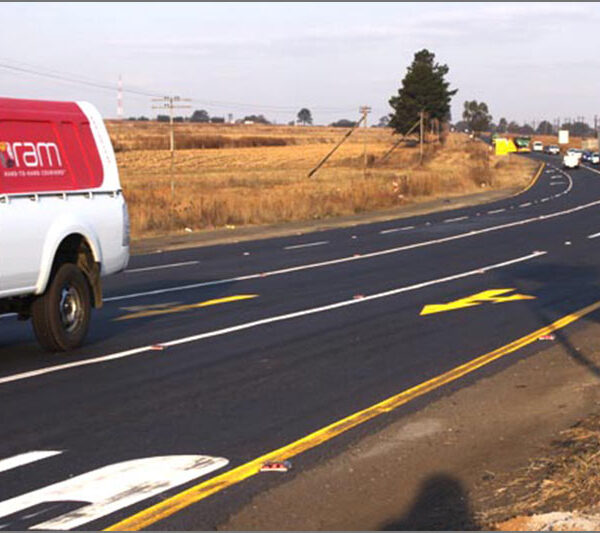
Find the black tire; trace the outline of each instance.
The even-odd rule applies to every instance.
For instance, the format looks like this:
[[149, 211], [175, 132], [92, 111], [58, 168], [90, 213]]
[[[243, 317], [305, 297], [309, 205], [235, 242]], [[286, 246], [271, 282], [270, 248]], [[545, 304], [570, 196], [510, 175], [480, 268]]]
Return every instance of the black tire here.
[[31, 307], [32, 322], [35, 335], [43, 348], [52, 352], [68, 351], [78, 347], [83, 343], [88, 330], [91, 314], [91, 298], [89, 286], [83, 274], [75, 264], [65, 263], [59, 267], [52, 279], [45, 293], [34, 300]]

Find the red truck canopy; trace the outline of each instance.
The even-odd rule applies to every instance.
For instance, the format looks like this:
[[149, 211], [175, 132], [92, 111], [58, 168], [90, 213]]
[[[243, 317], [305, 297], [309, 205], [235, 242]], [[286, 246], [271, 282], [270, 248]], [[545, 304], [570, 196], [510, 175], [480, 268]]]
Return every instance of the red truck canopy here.
[[0, 194], [30, 193], [56, 191], [72, 191], [96, 188], [103, 184], [103, 167], [89, 119], [76, 102], [57, 102], [0, 98]]

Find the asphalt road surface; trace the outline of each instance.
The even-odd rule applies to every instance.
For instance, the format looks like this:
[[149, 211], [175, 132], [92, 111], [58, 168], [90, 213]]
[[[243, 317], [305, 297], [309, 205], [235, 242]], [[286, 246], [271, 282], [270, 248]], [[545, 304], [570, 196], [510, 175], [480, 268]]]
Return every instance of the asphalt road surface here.
[[[37, 347], [29, 324], [0, 316], [0, 529], [101, 529], [106, 527], [160, 529], [212, 529], [252, 496], [331, 456], [350, 442], [453, 387], [461, 386], [544, 347], [544, 342], [523, 342], [501, 350], [502, 359], [456, 374], [456, 368], [505, 346], [600, 300], [600, 173], [586, 168], [562, 172], [559, 159], [538, 155], [547, 165], [534, 185], [522, 194], [490, 204], [404, 219], [290, 237], [132, 257], [127, 271], [105, 280], [106, 306], [95, 313], [86, 347], [68, 355], [47, 355]], [[294, 468], [287, 473], [256, 471], [265, 460], [290, 459]], [[371, 407], [393, 397], [393, 406]]]

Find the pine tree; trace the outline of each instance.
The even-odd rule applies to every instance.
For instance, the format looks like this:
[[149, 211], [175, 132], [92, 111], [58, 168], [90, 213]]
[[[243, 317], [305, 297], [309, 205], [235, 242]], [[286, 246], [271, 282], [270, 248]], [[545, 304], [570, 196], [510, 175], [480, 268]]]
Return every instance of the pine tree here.
[[397, 96], [393, 96], [389, 101], [390, 106], [394, 109], [389, 125], [394, 128], [396, 132], [405, 133], [419, 120], [419, 113], [424, 110], [427, 120], [437, 119], [442, 123], [450, 120], [450, 100], [456, 94], [457, 90], [449, 90], [449, 83], [444, 79], [449, 70], [448, 66], [435, 63], [435, 55], [424, 48], [415, 54], [413, 62], [408, 68]]

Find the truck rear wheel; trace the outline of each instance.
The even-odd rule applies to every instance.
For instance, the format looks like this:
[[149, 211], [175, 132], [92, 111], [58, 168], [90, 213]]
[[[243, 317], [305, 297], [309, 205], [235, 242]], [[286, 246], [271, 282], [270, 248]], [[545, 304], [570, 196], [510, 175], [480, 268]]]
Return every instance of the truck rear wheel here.
[[90, 290], [84, 275], [77, 266], [71, 263], [65, 263], [58, 269], [45, 293], [33, 301], [31, 309], [33, 329], [40, 344], [48, 351], [57, 352], [71, 350], [81, 345], [87, 333], [91, 314], [91, 301]]

